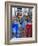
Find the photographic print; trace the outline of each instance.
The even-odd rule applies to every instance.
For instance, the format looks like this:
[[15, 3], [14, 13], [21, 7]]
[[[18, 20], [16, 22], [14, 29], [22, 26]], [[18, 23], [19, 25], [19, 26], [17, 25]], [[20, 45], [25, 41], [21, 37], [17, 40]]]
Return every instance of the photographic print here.
[[17, 7], [12, 7], [12, 16], [11, 29], [11, 35], [12, 33], [11, 37], [14, 38], [14, 37], [17, 38], [30, 37], [32, 37], [32, 8], [27, 8], [29, 7], [25, 8]]
[[5, 2], [5, 31], [6, 29], [5, 34], [5, 43], [8, 44], [13, 44], [26, 43], [33, 43], [37, 42], [37, 4], [33, 3], [27, 3], [13, 2]]

